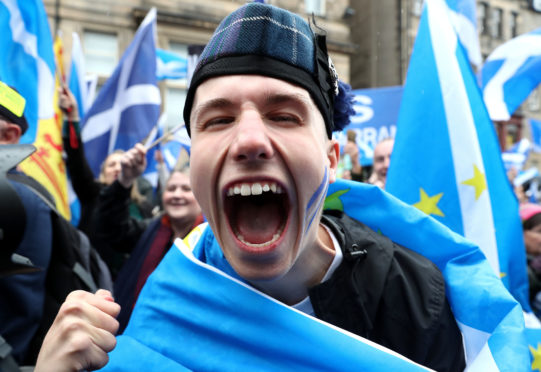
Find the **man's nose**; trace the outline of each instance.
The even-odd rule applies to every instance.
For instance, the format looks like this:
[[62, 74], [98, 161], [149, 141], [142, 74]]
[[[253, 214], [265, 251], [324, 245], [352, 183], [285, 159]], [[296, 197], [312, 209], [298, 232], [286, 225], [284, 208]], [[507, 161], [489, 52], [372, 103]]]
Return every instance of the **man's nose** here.
[[273, 155], [273, 148], [268, 134], [268, 130], [262, 117], [256, 110], [250, 110], [247, 112], [243, 112], [240, 117], [236, 127], [236, 131], [235, 138], [231, 147], [231, 154], [236, 161], [250, 161], [270, 159]]

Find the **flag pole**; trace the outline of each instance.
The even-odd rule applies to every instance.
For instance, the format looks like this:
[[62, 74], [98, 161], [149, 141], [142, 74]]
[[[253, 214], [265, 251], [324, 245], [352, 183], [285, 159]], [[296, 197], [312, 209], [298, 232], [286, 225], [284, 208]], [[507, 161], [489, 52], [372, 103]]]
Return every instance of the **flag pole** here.
[[150, 144], [146, 146], [146, 150], [149, 150], [154, 147], [163, 142], [164, 142], [165, 139], [169, 137], [169, 135], [173, 134], [186, 125], [183, 123], [178, 125], [169, 131], [168, 131], [162, 136], [154, 141]]

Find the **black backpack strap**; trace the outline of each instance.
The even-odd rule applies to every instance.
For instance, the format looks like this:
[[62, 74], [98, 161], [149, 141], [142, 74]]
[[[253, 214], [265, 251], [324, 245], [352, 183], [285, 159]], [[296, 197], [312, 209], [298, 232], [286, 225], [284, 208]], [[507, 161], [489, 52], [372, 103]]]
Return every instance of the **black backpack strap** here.
[[36, 195], [54, 212], [58, 215], [61, 215], [57, 209], [53, 198], [49, 192], [37, 181], [35, 179], [24, 174], [14, 173], [8, 173], [7, 176], [8, 179], [25, 185]]
[[[18, 247], [24, 236], [26, 221], [26, 212], [23, 204], [16, 190], [8, 180], [7, 172], [35, 151], [35, 147], [31, 145], [0, 145], [0, 210], [5, 212], [0, 214], [0, 276], [16, 274], [27, 270], [34, 269], [32, 263], [27, 260], [14, 260], [14, 252]], [[21, 258], [21, 256], [16, 256], [17, 259]]]
[[74, 273], [78, 276], [80, 280], [84, 282], [91, 292], [95, 293], [99, 288], [88, 269], [86, 269], [91, 267], [90, 258], [92, 248], [89, 241], [88, 237], [78, 230], [77, 231], [79, 236], [81, 253], [81, 259], [85, 260], [84, 264], [87, 268], [82, 265], [78, 262], [75, 262], [73, 269]]
[[[48, 206], [54, 213], [56, 218], [63, 219], [64, 218], [57, 209], [52, 198], [52, 197], [42, 185], [34, 179], [23, 174], [18, 174], [8, 173], [8, 179], [24, 184]], [[75, 262], [72, 268], [73, 271], [82, 282], [87, 286], [89, 291], [95, 292], [99, 289], [92, 276], [89, 270], [89, 264], [86, 269], [81, 263]], [[81, 245], [82, 252], [81, 257], [87, 257], [89, 252], [91, 249], [90, 244], [87, 237], [78, 230], [77, 232]]]
[[12, 354], [12, 348], [6, 340], [0, 335], [0, 372], [18, 372], [20, 371], [19, 367]]

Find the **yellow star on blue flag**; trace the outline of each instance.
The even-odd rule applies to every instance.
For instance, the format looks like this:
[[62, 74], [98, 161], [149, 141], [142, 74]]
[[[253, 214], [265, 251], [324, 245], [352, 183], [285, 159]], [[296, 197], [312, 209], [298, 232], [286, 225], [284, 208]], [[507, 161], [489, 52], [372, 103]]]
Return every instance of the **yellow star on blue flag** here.
[[532, 366], [531, 364], [532, 371], [536, 371], [536, 370], [541, 372], [541, 345], [539, 342], [536, 349], [530, 345], [529, 347], [532, 358]]
[[462, 182], [462, 184], [472, 186], [475, 188], [475, 199], [478, 200], [478, 199], [481, 195], [487, 188], [486, 179], [484, 174], [480, 171], [478, 167], [475, 164], [473, 165], [474, 169], [474, 173], [473, 177], [469, 179]]
[[412, 205], [422, 211], [428, 215], [436, 215], [444, 218], [444, 215], [437, 205], [439, 201], [443, 195], [443, 193], [440, 193], [433, 196], [428, 196], [428, 195], [423, 188], [420, 188], [420, 201]]

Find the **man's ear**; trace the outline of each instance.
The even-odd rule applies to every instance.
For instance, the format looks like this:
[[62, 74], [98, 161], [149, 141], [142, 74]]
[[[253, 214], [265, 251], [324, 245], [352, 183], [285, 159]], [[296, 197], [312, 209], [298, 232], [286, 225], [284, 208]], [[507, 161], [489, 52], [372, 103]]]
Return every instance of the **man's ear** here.
[[20, 126], [11, 123], [7, 123], [6, 127], [4, 129], [1, 134], [0, 143], [7, 144], [18, 144], [22, 133]]
[[329, 183], [335, 182], [336, 178], [336, 172], [338, 164], [340, 157], [340, 151], [338, 142], [334, 139], [330, 139], [328, 143], [327, 155], [329, 162]]

